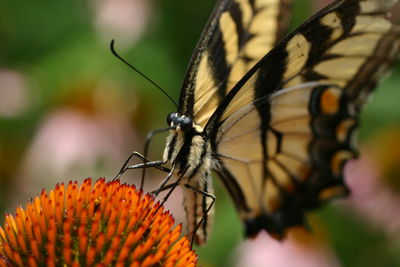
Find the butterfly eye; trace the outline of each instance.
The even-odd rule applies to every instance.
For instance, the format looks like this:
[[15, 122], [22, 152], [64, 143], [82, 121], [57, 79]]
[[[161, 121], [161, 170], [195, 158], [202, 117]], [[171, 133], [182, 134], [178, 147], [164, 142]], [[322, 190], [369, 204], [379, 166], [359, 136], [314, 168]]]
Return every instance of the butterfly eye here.
[[190, 130], [192, 127], [192, 119], [189, 117], [183, 117], [183, 118], [180, 124], [181, 129], [184, 131]]
[[168, 114], [167, 119], [167, 124], [170, 126], [176, 116], [176, 113], [174, 112], [172, 112]]

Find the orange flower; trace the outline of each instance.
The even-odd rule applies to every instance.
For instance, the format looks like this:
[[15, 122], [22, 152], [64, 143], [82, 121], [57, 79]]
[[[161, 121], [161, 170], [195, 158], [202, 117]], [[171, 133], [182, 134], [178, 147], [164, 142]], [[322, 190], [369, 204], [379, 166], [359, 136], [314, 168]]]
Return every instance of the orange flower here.
[[197, 257], [190, 247], [190, 241], [185, 237], [179, 239], [181, 232], [181, 225], [173, 228], [174, 220], [171, 215], [163, 210], [159, 203], [154, 204], [154, 199], [148, 195], [143, 196], [142, 192], [138, 192], [135, 187], [115, 181], [106, 183], [104, 179], [97, 180], [92, 187], [92, 180], [87, 178], [79, 188], [77, 182], [71, 182], [66, 186], [57, 184], [55, 188], [48, 194], [44, 191], [23, 209], [17, 208], [15, 217], [6, 214], [4, 226], [0, 228], [0, 266], [197, 266]]

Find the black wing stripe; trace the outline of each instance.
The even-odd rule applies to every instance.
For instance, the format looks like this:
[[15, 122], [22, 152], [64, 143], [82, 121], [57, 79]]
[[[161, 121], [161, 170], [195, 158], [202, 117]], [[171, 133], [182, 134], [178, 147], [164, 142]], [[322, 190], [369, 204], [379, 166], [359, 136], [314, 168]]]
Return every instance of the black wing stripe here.
[[232, 18], [233, 19], [237, 29], [237, 39], [238, 43], [237, 44], [239, 48], [239, 49], [243, 47], [247, 39], [248, 34], [243, 24], [243, 17], [242, 11], [239, 4], [235, 1], [232, 5], [231, 9], [230, 10], [230, 14]]
[[[285, 67], [281, 61], [275, 60], [277, 64], [273, 70], [271, 69], [267, 70], [263, 69], [260, 70], [259, 75], [254, 88], [254, 93], [255, 99], [263, 98], [265, 95], [265, 91], [273, 91], [279, 82], [283, 75]], [[264, 188], [268, 177], [269, 170], [267, 169], [268, 149], [267, 136], [267, 132], [269, 128], [271, 117], [271, 113], [270, 111], [271, 107], [269, 102], [265, 101], [265, 103], [257, 105], [256, 108], [259, 114], [259, 117], [261, 120], [259, 132], [260, 134], [261, 146], [263, 150], [263, 163], [262, 170], [264, 179], [263, 180], [262, 188]], [[269, 79], [273, 77], [262, 77], [266, 75], [274, 75], [276, 79]], [[270, 81], [267, 86], [263, 80], [266, 79]], [[272, 82], [275, 80], [277, 83]]]
[[[218, 85], [218, 93], [221, 100], [225, 96], [226, 92], [227, 78], [226, 78], [229, 73], [229, 67], [227, 61], [227, 56], [225, 47], [226, 45], [222, 35], [221, 28], [217, 27], [214, 33], [214, 36], [210, 44], [214, 49], [210, 50], [209, 61], [211, 65], [212, 73], [215, 81], [213, 82]], [[212, 43], [223, 44], [221, 45], [216, 45]]]

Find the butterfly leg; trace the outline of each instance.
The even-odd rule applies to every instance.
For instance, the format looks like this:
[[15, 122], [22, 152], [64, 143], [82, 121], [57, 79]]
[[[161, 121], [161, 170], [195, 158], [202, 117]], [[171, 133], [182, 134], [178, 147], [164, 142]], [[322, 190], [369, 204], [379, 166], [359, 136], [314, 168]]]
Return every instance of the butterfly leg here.
[[[152, 192], [149, 192], [152, 194], [157, 193], [157, 194], [162, 191], [169, 190], [166, 195], [158, 205], [158, 206], [154, 213], [155, 214], [157, 213], [159, 209], [163, 207], [165, 203], [168, 199], [177, 186], [180, 184], [181, 180], [184, 177], [180, 176], [179, 176], [176, 182], [166, 185], [163, 186]], [[151, 209], [149, 209], [144, 217], [147, 217]], [[168, 176], [172, 177], [173, 171], [171, 171]], [[164, 180], [166, 180], [165, 178]]]
[[157, 189], [153, 191], [152, 191], [149, 193], [155, 195], [157, 191], [159, 193], [169, 189], [173, 187], [175, 187], [179, 184], [176, 182], [169, 184], [162, 187], [161, 186]]
[[[150, 143], [153, 137], [157, 134], [162, 133], [168, 131], [172, 129], [171, 127], [166, 127], [168, 128], [164, 128], [155, 130], [149, 132], [146, 138], [146, 140], [144, 148], [144, 153], [143, 157], [146, 158], [147, 158], [148, 151]], [[142, 190], [144, 182], [146, 168], [142, 168], [141, 187]]]
[[[210, 177], [208, 175], [205, 183], [187, 183], [183, 184], [184, 188], [184, 202], [185, 208], [188, 218], [188, 225], [191, 238], [191, 247], [194, 243], [202, 245], [206, 242], [208, 233], [213, 222], [213, 209], [216, 198], [211, 192], [213, 191]], [[170, 173], [163, 181], [158, 189], [150, 192], [156, 196], [163, 191], [169, 190], [167, 194], [161, 202], [162, 206], [166, 202], [171, 194], [180, 183], [183, 176], [179, 176], [176, 182], [167, 184], [173, 173], [174, 165]]]
[[[118, 179], [119, 178], [129, 169], [137, 169], [141, 168], [143, 170], [142, 173], [141, 184], [140, 189], [144, 188], [143, 187], [145, 174], [145, 169], [149, 167], [154, 167], [162, 171], [169, 173], [170, 171], [169, 169], [162, 166], [161, 165], [166, 162], [164, 162], [160, 164], [149, 164], [147, 165], [146, 163], [152, 162], [154, 162], [147, 158], [147, 154], [150, 143], [154, 135], [167, 131], [171, 129], [171, 127], [160, 129], [159, 129], [152, 131], [147, 135], [145, 144], [144, 149], [144, 155], [140, 154], [140, 153], [135, 151], [130, 154], [130, 155], [124, 163], [119, 172], [113, 179], [114, 180]], [[135, 157], [140, 159], [145, 163], [141, 165], [137, 164], [132, 166], [128, 166], [129, 163], [133, 157]], [[156, 162], [160, 162], [162, 161], [158, 161]]]
[[[138, 152], [135, 151], [131, 153], [131, 154], [127, 159], [121, 168], [119, 172], [113, 179], [114, 180], [118, 179], [119, 178], [129, 169], [134, 169], [143, 168], [154, 167], [164, 172], [170, 173], [170, 169], [160, 165], [164, 163], [159, 164], [153, 163], [155, 162], [159, 163], [163, 161], [153, 161], [147, 158]], [[134, 157], [138, 158], [144, 161], [144, 163], [128, 166], [128, 164], [131, 160]]]
[[[207, 238], [208, 228], [210, 228], [206, 226], [212, 225], [213, 218], [213, 214], [209, 214], [212, 209], [215, 202], [216, 198], [213, 194], [209, 193], [207, 188], [202, 190], [194, 186], [189, 184], [183, 185], [188, 189], [189, 189], [201, 196], [200, 203], [202, 208], [201, 213], [202, 211], [202, 216], [199, 222], [195, 224], [195, 227], [190, 231], [191, 239], [191, 248], [195, 242], [201, 245], [205, 243]], [[197, 233], [201, 226], [203, 227], [201, 233]], [[192, 216], [197, 217], [197, 213], [195, 210]], [[208, 203], [207, 199], [211, 199], [211, 203]], [[198, 219], [193, 218], [195, 223]], [[210, 220], [210, 222], [206, 221]], [[190, 224], [189, 227], [190, 230]]]
[[[175, 189], [180, 183], [183, 176], [179, 176], [176, 182], [172, 183], [168, 185], [165, 185], [166, 184], [168, 180], [167, 178], [172, 176], [173, 172], [173, 169], [164, 181], [166, 181], [165, 184], [160, 186], [156, 191], [155, 194], [156, 196], [162, 191], [169, 189], [168, 193], [166, 195], [161, 202], [159, 208], [162, 206], [163, 206], [170, 196]], [[154, 192], [153, 190], [152, 194]], [[173, 167], [174, 169], [174, 166]]]
[[[170, 171], [167, 176], [161, 183], [158, 189], [156, 190], [155, 191], [155, 196], [157, 196], [166, 185], [172, 176], [175, 168], [175, 165], [173, 165]], [[174, 188], [177, 186], [175, 185], [173, 188]]]

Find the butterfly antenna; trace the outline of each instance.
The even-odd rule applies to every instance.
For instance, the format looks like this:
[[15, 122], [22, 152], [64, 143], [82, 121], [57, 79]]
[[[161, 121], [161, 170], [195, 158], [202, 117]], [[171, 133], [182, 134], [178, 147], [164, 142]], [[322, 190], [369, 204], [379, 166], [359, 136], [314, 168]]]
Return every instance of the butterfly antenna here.
[[114, 56], [116, 57], [132, 69], [148, 81], [161, 91], [175, 106], [177, 109], [178, 105], [177, 104], [171, 96], [163, 89], [142, 72], [135, 67], [133, 66], [129, 63], [116, 52], [114, 48], [114, 39], [113, 39], [110, 44], [110, 49]]

